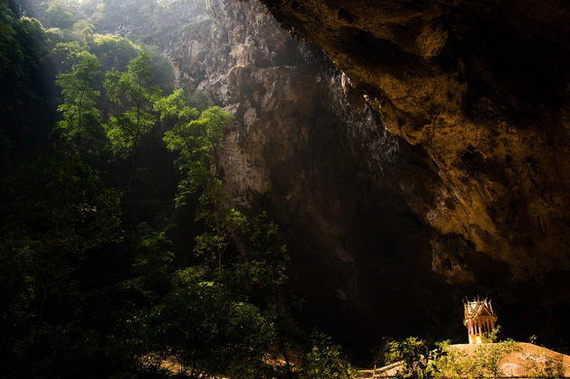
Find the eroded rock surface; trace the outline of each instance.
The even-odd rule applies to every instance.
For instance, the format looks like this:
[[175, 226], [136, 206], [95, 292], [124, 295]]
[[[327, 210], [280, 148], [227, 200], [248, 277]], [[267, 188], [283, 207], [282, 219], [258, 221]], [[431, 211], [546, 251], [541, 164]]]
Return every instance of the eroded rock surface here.
[[[570, 98], [569, 94], [570, 40], [570, 4], [564, 1], [509, 0], [505, 1], [376, 1], [264, 0], [274, 15], [290, 30], [319, 45], [350, 80], [353, 91], [365, 95], [368, 103], [380, 113], [385, 127], [411, 144], [424, 149], [440, 183], [431, 209], [418, 209], [423, 220], [439, 233], [431, 239], [433, 270], [452, 283], [475, 283], [493, 286], [500, 292], [510, 285], [523, 287], [536, 302], [537, 312], [555, 304], [568, 303], [561, 299], [568, 296], [570, 260], [570, 191]], [[546, 295], [540, 300], [535, 285], [544, 285]], [[481, 267], [482, 262], [494, 262], [491, 266]]]
[[[181, 1], [172, 6], [168, 25], [157, 42], [176, 65], [178, 80], [231, 110], [237, 116], [228, 133], [221, 162], [229, 197], [235, 206], [268, 210], [283, 228], [292, 258], [291, 273], [294, 288], [308, 299], [302, 313], [353, 345], [369, 347], [383, 335], [431, 334], [438, 336], [462, 335], [460, 297], [478, 294], [493, 296], [509, 333], [561, 336], [552, 326], [562, 321], [570, 306], [569, 157], [570, 110], [568, 101], [569, 25], [568, 5], [563, 1], [482, 1], [265, 1], [269, 9], [256, 1], [213, 0], [209, 2]], [[301, 35], [312, 42], [300, 42], [289, 34]], [[313, 43], [325, 50], [333, 65]], [[269, 11], [290, 31], [281, 28]]]
[[507, 263], [514, 276], [534, 276], [553, 270], [570, 268], [569, 246], [570, 170], [569, 129], [570, 5], [564, 1], [414, 1], [276, 1], [266, 0], [272, 10], [286, 25], [320, 45], [349, 77], [352, 83], [382, 115], [385, 127], [412, 144], [422, 146], [435, 166], [443, 184], [437, 195], [436, 206], [424, 215], [431, 226], [445, 234], [457, 234], [472, 242], [477, 252], [486, 254]]

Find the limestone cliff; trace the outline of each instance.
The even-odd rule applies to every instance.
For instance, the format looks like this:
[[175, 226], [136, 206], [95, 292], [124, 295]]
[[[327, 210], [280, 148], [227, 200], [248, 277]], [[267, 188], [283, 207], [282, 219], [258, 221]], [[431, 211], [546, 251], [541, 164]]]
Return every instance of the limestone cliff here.
[[[176, 1], [169, 9], [167, 25], [157, 42], [176, 65], [178, 80], [231, 110], [237, 118], [228, 131], [221, 163], [229, 197], [236, 206], [268, 210], [283, 228], [292, 258], [291, 273], [293, 287], [309, 300], [301, 312], [353, 343], [377, 343], [381, 335], [461, 332], [459, 297], [479, 293], [496, 297], [500, 315], [514, 318], [505, 323], [515, 333], [557, 333], [545, 323], [530, 325], [538, 317], [556, 324], [554, 308], [569, 310], [568, 273], [570, 269], [569, 148], [570, 109], [568, 104], [569, 16], [565, 2], [509, 1], [498, 2], [440, 1], [265, 1], [267, 9], [258, 0]], [[288, 28], [282, 29], [269, 10]], [[299, 34], [312, 42], [299, 42]], [[316, 46], [322, 47], [333, 63]]]
[[568, 225], [570, 162], [568, 135], [570, 124], [568, 81], [570, 58], [570, 5], [563, 1], [432, 1], [305, 1], [266, 1], [280, 19], [324, 48], [333, 60], [350, 78], [353, 87], [366, 96], [369, 103], [382, 114], [385, 127], [414, 145], [422, 145], [437, 169], [442, 185], [437, 194], [436, 206], [424, 215], [430, 225], [445, 234], [457, 233], [473, 243], [477, 252], [489, 255], [507, 263], [515, 276], [537, 275], [558, 268], [568, 270], [570, 266]]
[[[364, 96], [368, 104], [378, 111], [387, 130], [426, 152], [428, 163], [437, 176], [433, 202], [429, 208], [412, 207], [438, 233], [431, 239], [433, 270], [452, 283], [475, 283], [502, 288], [515, 283], [532, 295], [538, 283], [554, 290], [538, 302], [537, 307], [565, 303], [570, 282], [570, 216], [570, 147], [569, 143], [570, 119], [570, 3], [561, 0], [453, 1], [375, 1], [265, 0], [271, 11], [288, 29], [319, 45], [350, 80], [352, 90]], [[477, 266], [486, 261], [496, 262], [482, 271]]]
[[[346, 339], [355, 342], [369, 337], [375, 344], [388, 323], [396, 333], [405, 333], [411, 325], [419, 325], [417, 309], [434, 309], [434, 296], [441, 280], [431, 273], [431, 230], [419, 216], [433, 207], [439, 180], [422, 149], [416, 148], [385, 130], [377, 113], [362, 101], [356, 105], [349, 104], [347, 100], [355, 95], [348, 86], [347, 79], [313, 44], [300, 42], [281, 27], [259, 2], [214, 1], [200, 9], [201, 2], [180, 2], [172, 11], [172, 27], [158, 41], [177, 68], [178, 81], [192, 89], [198, 89], [216, 103], [225, 106], [235, 114], [235, 121], [228, 131], [221, 163], [229, 199], [238, 207], [267, 210], [283, 229], [292, 259], [291, 270], [292, 287], [308, 300], [300, 315], [334, 331], [342, 323]], [[384, 314], [382, 303], [398, 304], [402, 311]], [[415, 304], [404, 302], [404, 298], [413, 299]]]

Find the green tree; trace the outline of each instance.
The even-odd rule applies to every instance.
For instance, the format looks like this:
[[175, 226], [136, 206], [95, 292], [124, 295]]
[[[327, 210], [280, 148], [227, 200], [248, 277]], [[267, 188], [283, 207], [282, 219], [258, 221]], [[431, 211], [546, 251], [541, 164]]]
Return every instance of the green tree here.
[[243, 230], [243, 236], [239, 239], [245, 238], [244, 242], [235, 265], [236, 279], [246, 287], [248, 292], [254, 292], [260, 295], [265, 294], [270, 298], [272, 302], [276, 302], [280, 292], [288, 278], [286, 271], [288, 262], [287, 248], [281, 240], [279, 226], [263, 211], [261, 214], [248, 219]]
[[[275, 343], [287, 361], [287, 367], [290, 372], [286, 345], [280, 333], [286, 329], [287, 319], [284, 304], [285, 298], [282, 294], [282, 288], [287, 279], [286, 270], [287, 261], [286, 248], [280, 241], [278, 227], [266, 214], [249, 219], [239, 210], [227, 206], [219, 177], [219, 160], [225, 127], [231, 120], [231, 115], [216, 106], [199, 113], [188, 105], [188, 101], [182, 90], [177, 90], [173, 94], [158, 101], [156, 107], [165, 128], [171, 127], [165, 134], [164, 140], [168, 149], [179, 154], [175, 164], [182, 174], [176, 203], [179, 207], [198, 197], [197, 220], [206, 230], [197, 236], [194, 251], [203, 264], [214, 272], [213, 279], [231, 291], [236, 299], [244, 299], [253, 298], [276, 329]], [[228, 251], [235, 252], [226, 258]]]
[[129, 62], [136, 58], [141, 49], [140, 47], [128, 39], [124, 37], [116, 35], [103, 35], [97, 34], [93, 36], [93, 40], [90, 46], [90, 51], [98, 57], [101, 62], [103, 71], [125, 71]]
[[161, 90], [152, 83], [152, 74], [150, 62], [150, 56], [147, 52], [143, 51], [129, 63], [125, 72], [113, 71], [107, 72], [104, 84], [108, 98], [118, 106], [118, 114], [112, 117], [106, 126], [107, 134], [115, 152], [124, 155], [132, 154], [136, 149], [142, 137], [151, 131], [157, 120], [153, 107], [154, 102], [160, 98]]
[[324, 378], [339, 379], [350, 379], [357, 378], [357, 372], [354, 370], [346, 359], [338, 345], [333, 344], [331, 338], [320, 332], [314, 332], [311, 336], [311, 347], [301, 368], [300, 378], [305, 379], [320, 379]]
[[233, 296], [221, 285], [208, 279], [207, 269], [201, 267], [192, 267], [175, 273], [173, 280], [173, 290], [160, 305], [156, 307], [143, 323], [151, 344], [152, 351], [160, 351], [162, 355], [157, 363], [170, 359], [182, 365], [182, 372], [190, 378], [211, 377], [217, 374], [231, 374], [237, 377], [257, 377], [268, 368], [263, 359], [274, 338], [273, 326], [263, 316], [256, 306], [234, 300]]
[[277, 329], [277, 346], [285, 361], [285, 368], [289, 373], [292, 369], [288, 352], [290, 348], [288, 341], [295, 333], [297, 329], [288, 311], [288, 300], [285, 290], [285, 285], [288, 279], [287, 270], [289, 260], [286, 245], [282, 243], [278, 225], [263, 211], [261, 214], [247, 219], [237, 236], [238, 252], [231, 274], [233, 283], [239, 293], [243, 293], [247, 297], [255, 300], [262, 308], [267, 316], [275, 325]]
[[[189, 197], [201, 191], [201, 201], [204, 209], [220, 208], [223, 201], [221, 193], [221, 182], [218, 178], [220, 147], [225, 127], [232, 119], [232, 115], [218, 107], [209, 108], [203, 111], [198, 119], [189, 120], [196, 113], [190, 108], [177, 108], [183, 116], [181, 122], [176, 122], [171, 130], [165, 132], [164, 140], [168, 149], [178, 153], [179, 157], [176, 161], [176, 166], [183, 174], [183, 178], [180, 183], [177, 199], [177, 205], [183, 205]], [[175, 112], [167, 106], [161, 113], [164, 117], [170, 117]], [[226, 215], [216, 215], [214, 222], [218, 224], [225, 223]], [[171, 104], [177, 100], [172, 100], [165, 103]], [[207, 212], [201, 216], [211, 213]]]
[[165, 99], [159, 105], [162, 118], [174, 118], [178, 120], [171, 129], [165, 133], [164, 140], [168, 149], [179, 154], [176, 164], [183, 176], [178, 186], [178, 193], [176, 199], [177, 206], [181, 206], [194, 195], [199, 195], [199, 205], [197, 213], [197, 220], [205, 225], [206, 231], [197, 237], [195, 252], [202, 256], [213, 258], [219, 275], [222, 276], [223, 257], [236, 231], [244, 225], [245, 217], [238, 210], [226, 207], [222, 189], [222, 183], [218, 176], [220, 146], [224, 132], [224, 128], [231, 119], [231, 115], [218, 107], [209, 108], [202, 112], [198, 119], [193, 119], [196, 115], [196, 111], [182, 102], [180, 97], [183, 92], [175, 92], [173, 96]]
[[167, 231], [163, 230], [157, 230], [146, 223], [142, 223], [137, 228], [138, 235], [137, 236], [138, 242], [136, 248], [136, 255], [134, 266], [138, 276], [130, 281], [129, 285], [140, 290], [142, 296], [151, 304], [156, 302], [170, 290], [172, 264], [175, 258], [175, 254], [173, 251], [173, 242], [169, 237]]
[[[161, 55], [144, 49], [123, 37], [95, 34], [93, 26], [64, 1], [50, 2], [42, 17], [45, 25], [57, 26], [46, 33], [37, 20], [13, 17], [6, 9], [6, 0], [0, 0], [0, 77], [2, 81], [0, 110], [8, 115], [0, 133], [0, 154], [9, 156], [15, 140], [12, 131], [36, 126], [23, 116], [10, 118], [25, 104], [59, 111], [56, 133], [42, 139], [44, 155], [29, 158], [25, 165], [0, 159], [0, 165], [8, 170], [0, 179], [0, 279], [4, 285], [0, 292], [0, 363], [9, 377], [118, 377], [162, 374], [160, 367], [166, 360], [180, 364], [182, 376], [201, 377], [220, 375], [243, 378], [276, 377], [282, 374], [266, 363], [267, 352], [278, 349], [287, 361], [292, 323], [287, 311], [286, 279], [287, 255], [277, 226], [266, 214], [247, 216], [248, 211], [231, 208], [224, 195], [220, 160], [225, 129], [233, 117], [218, 106], [198, 111], [184, 90], [171, 91], [172, 68]], [[118, 8], [138, 16], [156, 8], [155, 0], [118, 1], [94, 0], [91, 5], [98, 16], [111, 17]], [[166, 194], [155, 194], [157, 175], [148, 162], [158, 156], [170, 165], [173, 155], [180, 179], [176, 194], [174, 185], [164, 184]], [[337, 360], [338, 347], [322, 341], [311, 346], [311, 360], [331, 360], [341, 372], [347, 372], [347, 362]], [[53, 76], [45, 79], [62, 104], [40, 107], [45, 96], [35, 89], [47, 61], [53, 61]], [[37, 124], [47, 131], [55, 124], [55, 120]], [[110, 147], [117, 153], [113, 156], [105, 154]], [[290, 377], [293, 370], [288, 363], [287, 370]], [[16, 101], [6, 101], [12, 93]], [[193, 217], [192, 229], [186, 226]], [[37, 8], [49, 2], [39, 1]]]
[[72, 30], [82, 36], [82, 38], [86, 41], [91, 41], [95, 32], [95, 27], [93, 24], [86, 20], [79, 20], [73, 24]]
[[46, 64], [49, 51], [46, 41], [46, 34], [41, 25], [37, 20], [25, 17], [19, 18], [12, 11], [6, 0], [0, 0], [0, 113], [1, 117], [0, 128], [0, 133], [5, 136], [5, 147], [10, 147], [6, 159], [10, 160], [11, 155], [29, 151], [36, 148], [46, 140], [56, 115], [53, 97], [49, 90], [53, 82]]
[[105, 149], [105, 138], [101, 123], [101, 114], [97, 107], [100, 92], [95, 89], [100, 71], [100, 63], [94, 55], [86, 51], [75, 50], [75, 45], [69, 53], [73, 62], [70, 72], [59, 74], [56, 81], [61, 90], [64, 102], [57, 108], [64, 118], [57, 125], [63, 131], [65, 136], [75, 143], [84, 152], [90, 155], [96, 155]]
[[[159, 113], [164, 130], [169, 130], [175, 128], [178, 130], [184, 128], [184, 125], [199, 118], [200, 112], [195, 108], [191, 107], [188, 103], [187, 96], [183, 89], [175, 89], [172, 94], [157, 100], [154, 104], [155, 111]], [[180, 148], [172, 146], [171, 150], [176, 150], [180, 151]]]
[[[0, 279], [4, 284], [0, 298], [0, 332], [3, 342], [0, 355], [6, 372], [19, 372], [21, 376], [57, 376], [66, 370], [66, 359], [79, 360], [79, 356], [71, 357], [73, 350], [83, 344], [83, 354], [92, 353], [94, 362], [105, 354], [88, 341], [94, 331], [93, 324], [84, 323], [86, 319], [93, 319], [96, 312], [88, 313], [88, 285], [89, 260], [105, 247], [119, 243], [122, 237], [120, 225], [120, 199], [118, 191], [101, 189], [94, 173], [73, 150], [60, 146], [59, 153], [38, 157], [1, 179], [0, 194], [3, 201], [0, 205], [0, 216], [3, 221], [0, 227]], [[104, 310], [105, 306], [102, 302], [98, 305]], [[94, 333], [103, 336], [103, 331]]]
[[51, 1], [48, 5], [45, 11], [45, 18], [46, 26], [51, 27], [55, 27], [64, 29], [68, 29], [72, 27], [77, 20], [77, 18], [74, 14], [70, 8], [58, 1]]
[[387, 364], [399, 362], [403, 362], [403, 369], [398, 375], [403, 378], [412, 378], [425, 379], [432, 378], [434, 373], [433, 361], [436, 357], [437, 352], [432, 345], [427, 342], [416, 337], [411, 337], [400, 341], [389, 341], [386, 346], [385, 360]]

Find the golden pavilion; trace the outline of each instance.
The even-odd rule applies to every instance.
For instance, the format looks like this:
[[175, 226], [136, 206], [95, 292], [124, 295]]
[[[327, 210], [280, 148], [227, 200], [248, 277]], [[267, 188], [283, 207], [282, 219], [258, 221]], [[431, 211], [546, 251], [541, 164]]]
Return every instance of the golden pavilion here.
[[490, 336], [494, 329], [497, 317], [494, 311], [490, 300], [484, 299], [485, 300], [476, 299], [478, 300], [464, 302], [464, 320], [463, 322], [468, 331], [469, 343], [472, 344], [478, 344], [492, 342]]

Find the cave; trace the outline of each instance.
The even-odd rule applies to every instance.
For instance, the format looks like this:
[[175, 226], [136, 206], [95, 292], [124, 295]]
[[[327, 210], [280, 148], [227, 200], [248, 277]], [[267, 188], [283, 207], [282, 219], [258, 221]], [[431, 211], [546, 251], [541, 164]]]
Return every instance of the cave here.
[[[317, 329], [331, 336], [360, 368], [369, 366], [375, 350], [388, 340], [411, 336], [464, 343], [467, 339], [463, 319], [463, 300], [478, 297], [492, 299], [504, 336], [526, 342], [532, 334], [551, 349], [567, 353], [570, 348], [570, 215], [570, 6], [565, 0], [435, 1], [206, 0], [62, 2], [2, 0], [3, 23], [38, 18], [48, 41], [100, 47], [90, 51], [105, 65], [125, 73], [133, 65], [113, 66], [121, 58], [104, 51], [105, 38], [131, 39], [116, 48], [127, 56], [147, 48], [167, 69], [152, 71], [162, 90], [181, 88], [193, 95], [192, 102], [217, 107], [232, 115], [215, 147], [215, 162], [209, 167], [220, 181], [220, 205], [252, 217], [261, 212], [275, 222], [288, 255], [286, 293], [294, 300], [287, 308], [301, 330]], [[123, 283], [112, 301], [148, 305], [166, 295], [173, 272], [197, 260], [186, 252], [196, 248], [195, 238], [208, 227], [188, 216], [199, 212], [199, 191], [192, 193], [161, 234], [158, 227], [167, 216], [181, 175], [172, 167], [174, 148], [166, 152], [161, 140], [172, 114], [165, 115], [145, 135], [128, 140], [116, 131], [110, 136], [131, 143], [132, 157], [110, 165], [92, 150], [95, 137], [79, 146], [106, 188], [124, 189], [123, 234], [99, 246], [115, 263], [102, 263], [101, 256], [80, 259], [88, 274], [92, 267], [129, 266], [124, 272], [109, 274], [111, 283], [123, 274], [133, 284], [137, 266], [152, 271], [154, 297], [132, 294]], [[37, 61], [52, 76], [31, 95], [4, 77], [6, 91], [0, 91], [7, 126], [0, 130], [1, 169], [15, 171], [36, 153], [48, 150], [52, 133], [37, 126], [64, 122], [67, 108], [57, 105], [70, 93], [56, 89], [66, 77], [59, 65], [42, 58]], [[106, 93], [123, 90], [129, 76], [116, 76], [116, 88], [98, 76], [92, 117], [101, 117], [102, 134], [132, 115], [116, 116], [130, 94], [101, 99]], [[41, 316], [30, 316], [34, 327], [65, 317], [45, 305], [42, 300], [30, 300]], [[126, 248], [117, 241], [138, 238], [140, 230], [158, 230], [152, 242], [174, 253], [156, 257], [149, 237]], [[246, 249], [245, 238], [228, 232], [227, 264]], [[19, 36], [20, 54], [38, 55], [45, 45], [26, 50], [26, 44], [38, 43]], [[35, 218], [26, 233], [42, 235], [47, 227]], [[7, 242], [16, 234], [8, 221], [0, 231]], [[41, 74], [31, 69], [28, 80], [17, 70], [21, 83], [40, 80]], [[167, 280], [151, 268], [169, 261]], [[11, 221], [12, 207], [3, 204], [0, 215]], [[79, 293], [95, 285], [96, 279], [78, 286]], [[11, 187], [20, 176], [13, 174], [2, 186]], [[24, 94], [21, 99], [10, 100], [10, 91]], [[40, 357], [39, 341], [29, 349]], [[70, 8], [57, 14], [56, 2]], [[65, 50], [58, 44], [50, 60]], [[135, 252], [149, 249], [143, 259]], [[10, 192], [5, 199], [20, 199]], [[58, 257], [44, 264], [56, 265]]]

